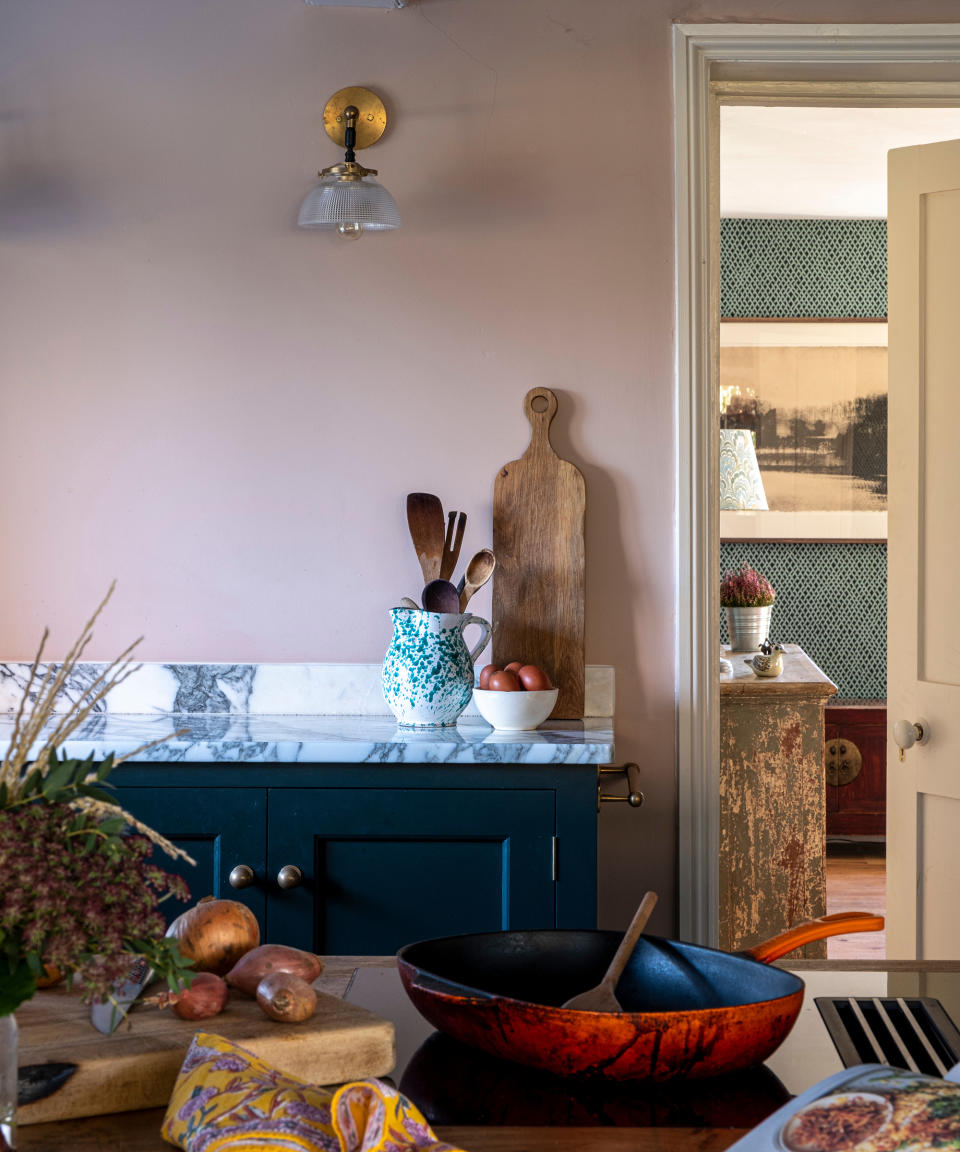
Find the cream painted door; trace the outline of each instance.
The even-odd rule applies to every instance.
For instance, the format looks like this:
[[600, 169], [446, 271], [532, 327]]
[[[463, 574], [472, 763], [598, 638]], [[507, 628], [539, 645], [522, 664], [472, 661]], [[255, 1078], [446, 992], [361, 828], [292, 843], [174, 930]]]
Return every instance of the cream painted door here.
[[[890, 151], [888, 171], [889, 403], [889, 506], [887, 860], [888, 886], [887, 951], [892, 958], [959, 959], [960, 951], [960, 593], [960, 140]], [[916, 722], [925, 718], [927, 742], [908, 747], [901, 761], [893, 734], [896, 721]]]

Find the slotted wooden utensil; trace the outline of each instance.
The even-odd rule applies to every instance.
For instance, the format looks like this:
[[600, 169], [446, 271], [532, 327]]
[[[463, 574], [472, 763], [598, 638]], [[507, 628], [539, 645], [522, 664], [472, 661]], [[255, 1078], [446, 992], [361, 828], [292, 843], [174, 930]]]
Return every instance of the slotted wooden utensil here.
[[421, 568], [425, 585], [439, 578], [445, 540], [443, 511], [439, 497], [428, 493], [410, 493], [407, 497], [407, 515], [408, 525]]
[[[453, 575], [459, 556], [467, 518], [465, 512], [449, 511], [446, 533], [444, 543], [439, 578], [449, 581]], [[456, 531], [454, 532], [455, 519], [456, 521]]]
[[617, 999], [614, 990], [621, 974], [657, 902], [656, 892], [648, 891], [644, 896], [628, 927], [604, 976], [598, 985], [569, 999], [561, 1005], [561, 1008], [600, 1012], [622, 1012], [623, 1008]]
[[502, 467], [493, 484], [493, 550], [497, 562], [492, 597], [493, 662], [502, 666], [516, 659], [543, 668], [559, 691], [552, 718], [582, 720], [584, 709], [584, 550], [585, 488], [582, 474], [571, 462], [560, 459], [549, 442], [549, 426], [559, 406], [556, 395], [542, 386], [528, 391], [523, 406], [531, 425], [531, 441], [523, 457]]

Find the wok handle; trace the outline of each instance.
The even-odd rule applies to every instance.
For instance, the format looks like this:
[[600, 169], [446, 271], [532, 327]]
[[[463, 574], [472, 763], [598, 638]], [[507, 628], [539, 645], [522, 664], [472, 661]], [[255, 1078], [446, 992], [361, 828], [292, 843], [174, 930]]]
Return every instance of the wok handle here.
[[832, 936], [856, 932], [878, 931], [884, 929], [885, 917], [865, 912], [844, 912], [824, 916], [797, 924], [781, 933], [740, 953], [765, 963], [769, 963], [810, 942]]
[[421, 971], [417, 971], [412, 981], [412, 987], [445, 995], [452, 995], [477, 1001], [493, 1001], [495, 997], [485, 992]]

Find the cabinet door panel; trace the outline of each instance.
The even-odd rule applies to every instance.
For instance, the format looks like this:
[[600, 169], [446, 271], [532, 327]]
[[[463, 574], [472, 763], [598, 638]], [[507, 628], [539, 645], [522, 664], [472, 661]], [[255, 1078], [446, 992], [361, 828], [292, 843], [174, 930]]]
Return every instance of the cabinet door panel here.
[[556, 804], [551, 790], [486, 791], [380, 790], [329, 789], [324, 791], [270, 789], [268, 866], [272, 875], [285, 864], [296, 863], [304, 873], [303, 886], [276, 894], [271, 906], [271, 933], [277, 941], [328, 954], [390, 954], [413, 940], [455, 933], [555, 926], [555, 885], [551, 866]]
[[[187, 904], [168, 900], [161, 906], [168, 922], [205, 895], [237, 900], [246, 904], [257, 917], [262, 933], [266, 931], [264, 873], [265, 859], [266, 794], [263, 789], [215, 789], [121, 786], [116, 789], [118, 802], [129, 811], [190, 855], [197, 862], [195, 867], [181, 860], [172, 860], [158, 849], [154, 858], [164, 870], [182, 875], [190, 888], [191, 898]], [[228, 877], [234, 866], [245, 863], [254, 869], [257, 879], [253, 886], [240, 890], [230, 887]]]

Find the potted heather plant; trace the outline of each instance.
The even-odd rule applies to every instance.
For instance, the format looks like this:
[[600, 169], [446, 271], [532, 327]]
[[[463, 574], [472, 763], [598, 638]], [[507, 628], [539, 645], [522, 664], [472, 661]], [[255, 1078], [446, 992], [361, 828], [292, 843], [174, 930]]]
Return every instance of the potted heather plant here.
[[725, 610], [731, 649], [735, 652], [757, 651], [769, 634], [772, 609], [776, 594], [769, 580], [752, 567], [743, 566], [738, 569], [724, 574], [720, 587], [720, 603]]

